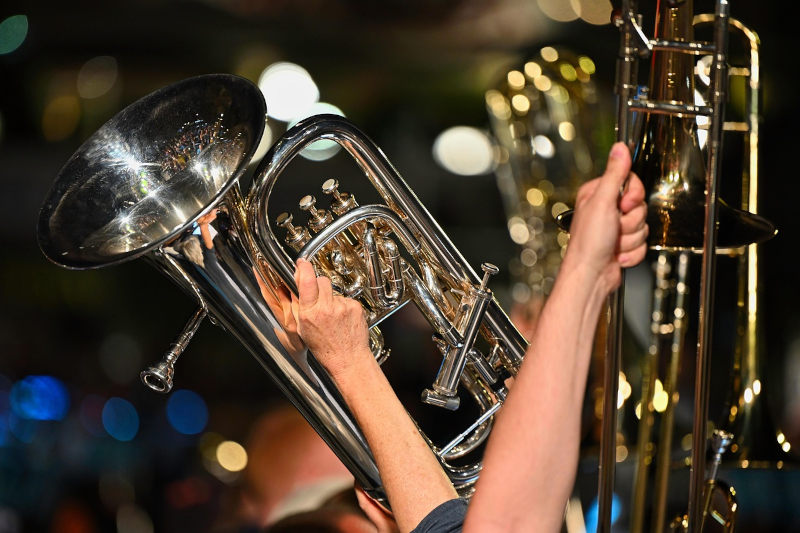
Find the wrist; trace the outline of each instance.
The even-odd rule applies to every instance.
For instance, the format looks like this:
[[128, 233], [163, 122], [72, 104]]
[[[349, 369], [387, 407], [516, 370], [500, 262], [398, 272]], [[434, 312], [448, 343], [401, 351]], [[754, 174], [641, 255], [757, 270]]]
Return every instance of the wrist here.
[[606, 282], [605, 277], [602, 272], [598, 272], [593, 266], [585, 262], [568, 261], [566, 257], [557, 276], [554, 291], [560, 286], [566, 286], [573, 296], [572, 302], [582, 301], [581, 307], [591, 308], [603, 305], [611, 291]]
[[382, 372], [370, 350], [366, 346], [347, 353], [343, 353], [332, 359], [339, 362], [335, 365], [325, 365], [327, 371], [336, 384], [342, 389], [349, 390], [356, 386], [358, 382], [362, 382], [370, 377], [374, 371]]

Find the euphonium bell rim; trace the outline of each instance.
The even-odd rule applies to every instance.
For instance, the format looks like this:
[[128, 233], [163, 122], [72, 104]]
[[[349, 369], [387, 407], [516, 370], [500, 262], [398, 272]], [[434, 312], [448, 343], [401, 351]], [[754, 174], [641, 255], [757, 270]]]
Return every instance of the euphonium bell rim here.
[[254, 154], [264, 130], [266, 117], [266, 105], [260, 89], [249, 80], [230, 74], [208, 74], [185, 79], [157, 90], [137, 100], [116, 114], [82, 144], [59, 172], [40, 210], [37, 231], [38, 246], [49, 260], [62, 267], [79, 270], [103, 267], [134, 259], [170, 241], [213, 208], [243, 173]]
[[[753, 244], [758, 244], [766, 241], [777, 235], [778, 231], [772, 222], [759, 215], [731, 207], [723, 201], [719, 200], [718, 210], [716, 248], [719, 253]], [[656, 250], [702, 252], [703, 246], [703, 224], [697, 224], [689, 231], [670, 233], [656, 230], [652, 227], [648, 237], [648, 247]], [[570, 227], [574, 210], [567, 210], [556, 216], [556, 222], [561, 229], [568, 232]], [[648, 224], [653, 225], [651, 213], [648, 213]]]

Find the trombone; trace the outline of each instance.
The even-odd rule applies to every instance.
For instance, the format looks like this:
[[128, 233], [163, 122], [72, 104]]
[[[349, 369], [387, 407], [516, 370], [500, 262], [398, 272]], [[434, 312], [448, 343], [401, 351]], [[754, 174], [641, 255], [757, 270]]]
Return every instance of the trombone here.
[[[634, 167], [644, 182], [648, 195], [648, 221], [651, 231], [650, 248], [670, 252], [701, 254], [697, 351], [695, 367], [692, 444], [687, 516], [681, 522], [691, 531], [703, 531], [705, 490], [708, 475], [706, 470], [711, 341], [715, 284], [716, 254], [766, 240], [776, 234], [772, 224], [757, 215], [730, 207], [719, 198], [719, 180], [728, 75], [729, 6], [726, 0], [717, 0], [714, 15], [709, 19], [713, 25], [713, 41], [700, 43], [692, 38], [692, 0], [659, 2], [656, 24], [662, 35], [652, 39], [646, 37], [635, 0], [625, 0], [614, 21], [621, 34], [617, 67], [617, 139], [633, 146], [633, 112], [644, 115], [643, 135], [635, 146]], [[621, 360], [623, 285], [609, 300], [603, 427], [599, 463], [598, 530], [608, 532], [611, 527], [611, 504], [614, 485], [618, 388]], [[692, 55], [709, 54], [712, 58], [709, 73], [709, 101], [701, 104], [694, 104]], [[651, 56], [653, 60], [650, 86], [644, 99], [637, 83], [639, 60]], [[730, 442], [730, 435], [718, 431], [715, 435], [715, 459], [709, 470], [715, 477], [720, 456]], [[708, 123], [704, 162], [696, 139], [697, 117], [707, 117]]]

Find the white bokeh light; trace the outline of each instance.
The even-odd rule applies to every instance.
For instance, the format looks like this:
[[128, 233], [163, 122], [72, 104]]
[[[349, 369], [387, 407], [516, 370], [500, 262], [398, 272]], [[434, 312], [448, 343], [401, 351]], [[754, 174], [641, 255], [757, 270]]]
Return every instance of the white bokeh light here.
[[[300, 154], [304, 158], [315, 161], [320, 161], [328, 159], [337, 153], [341, 147], [337, 142], [331, 140], [323, 139], [312, 143], [301, 151]], [[326, 114], [331, 114], [344, 117], [345, 116], [341, 109], [329, 103], [321, 102], [317, 102], [309, 107], [306, 111], [295, 117], [287, 127], [292, 128], [296, 123], [306, 118], [317, 115]]]
[[269, 116], [282, 121], [289, 122], [308, 110], [308, 108], [319, 100], [319, 89], [309, 73], [302, 67], [296, 64], [288, 62], [279, 62], [271, 65], [263, 71], [259, 78], [258, 85], [264, 95], [267, 106], [267, 112]]
[[552, 142], [549, 138], [543, 135], [536, 135], [532, 140], [532, 145], [536, 154], [546, 159], [552, 158], [555, 153], [555, 147]]
[[455, 174], [468, 176], [488, 173], [492, 170], [494, 161], [492, 144], [488, 136], [477, 128], [466, 126], [456, 126], [443, 131], [436, 139], [433, 146], [433, 157], [445, 169]]

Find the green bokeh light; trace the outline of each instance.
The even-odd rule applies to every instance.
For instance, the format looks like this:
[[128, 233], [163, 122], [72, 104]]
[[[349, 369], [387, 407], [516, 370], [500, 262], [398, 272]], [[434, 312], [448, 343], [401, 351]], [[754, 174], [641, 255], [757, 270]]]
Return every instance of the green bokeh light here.
[[0, 54], [7, 54], [12, 52], [18, 48], [24, 41], [28, 32], [28, 18], [24, 15], [13, 15], [0, 22]]

